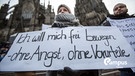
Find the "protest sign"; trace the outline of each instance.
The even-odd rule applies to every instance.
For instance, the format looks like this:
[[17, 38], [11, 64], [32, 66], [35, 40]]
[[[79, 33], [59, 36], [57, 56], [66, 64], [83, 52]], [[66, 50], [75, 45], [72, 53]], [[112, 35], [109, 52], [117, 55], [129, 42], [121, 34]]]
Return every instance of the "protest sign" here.
[[[108, 18], [108, 20], [112, 26], [117, 26], [127, 40], [134, 50], [135, 52], [135, 18], [129, 18], [117, 20], [115, 20]], [[133, 68], [132, 69], [135, 73], [135, 68]]]
[[130, 44], [134, 50], [135, 52], [135, 18], [129, 18], [117, 20], [115, 20], [108, 18], [109, 21], [112, 26], [117, 26], [120, 30], [124, 36]]
[[63, 67], [67, 66], [75, 70], [92, 69], [103, 69], [122, 68], [135, 67], [134, 61], [135, 55], [133, 50], [121, 33], [118, 28], [114, 27], [67, 27], [65, 28], [48, 28], [44, 30], [40, 31], [31, 32], [19, 33], [16, 38], [10, 49], [8, 53], [5, 57], [0, 64], [0, 71], [27, 71], [56, 70], [63, 69]]

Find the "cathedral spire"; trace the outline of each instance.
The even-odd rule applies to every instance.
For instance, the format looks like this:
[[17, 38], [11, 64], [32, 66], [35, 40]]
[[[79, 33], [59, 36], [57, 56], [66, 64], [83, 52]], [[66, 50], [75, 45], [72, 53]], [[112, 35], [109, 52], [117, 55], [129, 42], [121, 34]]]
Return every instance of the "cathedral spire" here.
[[48, 0], [48, 5], [50, 5], [50, 0]]
[[11, 0], [9, 0], [8, 3], [9, 6]]
[[45, 6], [45, 0], [44, 1], [44, 8]]

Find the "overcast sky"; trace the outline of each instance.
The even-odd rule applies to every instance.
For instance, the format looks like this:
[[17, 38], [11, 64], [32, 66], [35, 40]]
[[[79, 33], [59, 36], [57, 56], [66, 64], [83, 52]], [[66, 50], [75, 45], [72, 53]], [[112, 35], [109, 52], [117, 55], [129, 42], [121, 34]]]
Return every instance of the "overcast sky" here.
[[[108, 10], [112, 15], [113, 13], [113, 11], [112, 10], [115, 4], [120, 3], [125, 3], [127, 5], [129, 12], [127, 13], [131, 14], [135, 13], [135, 3], [134, 5], [135, 1], [135, 0], [103, 0], [103, 1], [105, 4]], [[50, 4], [52, 5], [52, 9], [53, 7], [55, 12], [57, 11], [57, 7], [61, 4], [65, 4], [71, 8], [71, 12], [74, 13], [75, 2], [76, 0], [45, 0], [46, 6], [46, 8], [49, 2], [50, 1]], [[10, 5], [11, 6], [18, 3], [18, 0], [11, 0]], [[8, 3], [9, 0], [0, 0], [0, 6], [5, 3]], [[40, 0], [40, 3], [43, 4], [44, 2], [44, 0]]]

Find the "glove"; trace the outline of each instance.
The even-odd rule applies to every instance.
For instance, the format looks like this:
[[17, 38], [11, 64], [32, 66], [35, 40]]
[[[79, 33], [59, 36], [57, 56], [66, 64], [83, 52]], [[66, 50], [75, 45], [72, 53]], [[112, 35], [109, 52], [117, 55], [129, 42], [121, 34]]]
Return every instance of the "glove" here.
[[63, 76], [78, 76], [78, 71], [74, 70], [73, 70], [69, 67], [64, 67], [64, 70], [57, 71], [59, 72], [57, 73]]
[[53, 22], [52, 27], [60, 27], [58, 28], [69, 27], [63, 23], [62, 23], [56, 22], [58, 23], [54, 23]]

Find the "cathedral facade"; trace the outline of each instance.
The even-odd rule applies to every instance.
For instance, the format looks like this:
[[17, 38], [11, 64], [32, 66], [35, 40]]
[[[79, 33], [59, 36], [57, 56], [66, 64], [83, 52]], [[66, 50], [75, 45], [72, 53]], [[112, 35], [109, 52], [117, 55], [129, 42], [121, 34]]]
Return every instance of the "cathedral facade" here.
[[[52, 5], [48, 4], [47, 9], [45, 6], [45, 2], [44, 5], [42, 5], [40, 4], [40, 0], [18, 0], [18, 4], [14, 5], [15, 6], [8, 7], [8, 11], [9, 10], [13, 8], [15, 9], [11, 12], [9, 13], [11, 14], [7, 22], [6, 26], [3, 25], [5, 28], [0, 31], [0, 34], [2, 34], [4, 38], [2, 39], [7, 40], [11, 37], [10, 36], [16, 33], [25, 32], [34, 31], [41, 30], [42, 26], [42, 24], [45, 24], [50, 25], [54, 22], [54, 18], [55, 14], [54, 9], [52, 9]], [[0, 14], [4, 14], [6, 12], [2, 13]], [[3, 19], [3, 15], [1, 15], [2, 17]], [[7, 11], [6, 13], [8, 13]], [[4, 35], [3, 33], [4, 31]]]
[[83, 25], [90, 26], [96, 26], [100, 25], [100, 24], [105, 18], [109, 13], [105, 5], [102, 1], [103, 0], [76, 0], [75, 9], [75, 14], [77, 18], [78, 16], [78, 20], [79, 19], [81, 24]]

